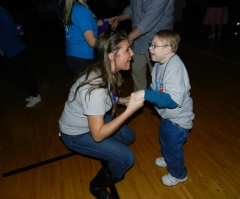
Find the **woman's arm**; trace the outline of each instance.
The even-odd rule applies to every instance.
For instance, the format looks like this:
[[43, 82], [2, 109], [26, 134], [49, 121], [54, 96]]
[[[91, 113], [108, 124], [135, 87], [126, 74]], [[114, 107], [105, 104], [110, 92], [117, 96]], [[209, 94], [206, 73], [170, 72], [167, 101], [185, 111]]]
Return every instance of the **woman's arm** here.
[[91, 133], [93, 138], [96, 142], [100, 142], [111, 135], [112, 134], [123, 124], [126, 119], [130, 117], [133, 113], [141, 107], [143, 106], [144, 100], [145, 99], [135, 99], [134, 95], [136, 94], [132, 93], [126, 110], [120, 115], [108, 123], [104, 123], [104, 115], [99, 116], [95, 116], [89, 115], [88, 118], [88, 122], [90, 130]]
[[94, 34], [93, 30], [89, 30], [87, 31], [83, 34], [83, 35], [89, 45], [89, 46], [94, 47], [94, 46], [96, 39], [94, 35]]

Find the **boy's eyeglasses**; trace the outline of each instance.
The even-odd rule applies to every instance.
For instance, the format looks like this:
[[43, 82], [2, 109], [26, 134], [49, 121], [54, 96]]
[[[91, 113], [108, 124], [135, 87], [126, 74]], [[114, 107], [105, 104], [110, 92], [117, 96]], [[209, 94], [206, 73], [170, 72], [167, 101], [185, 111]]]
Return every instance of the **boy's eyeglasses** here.
[[171, 45], [167, 45], [159, 46], [149, 43], [149, 47], [152, 47], [150, 48], [155, 49], [157, 47], [162, 47], [169, 46]]

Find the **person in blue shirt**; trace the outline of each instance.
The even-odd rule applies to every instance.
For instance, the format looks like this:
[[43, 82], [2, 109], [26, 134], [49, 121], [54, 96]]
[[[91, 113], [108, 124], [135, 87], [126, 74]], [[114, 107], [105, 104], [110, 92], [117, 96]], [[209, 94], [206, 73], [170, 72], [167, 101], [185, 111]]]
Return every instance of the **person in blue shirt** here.
[[88, 65], [93, 58], [93, 47], [96, 39], [98, 35], [98, 26], [103, 26], [107, 30], [108, 20], [98, 20], [95, 16], [90, 10], [87, 3], [87, 0], [65, 0], [64, 17], [65, 30], [66, 48], [66, 60], [69, 67], [73, 75], [75, 75], [87, 65]]
[[35, 105], [41, 101], [41, 97], [38, 93], [38, 87], [36, 81], [31, 72], [28, 66], [27, 59], [26, 46], [22, 41], [19, 35], [23, 34], [22, 28], [17, 25], [8, 11], [0, 6], [0, 48], [4, 54], [7, 69], [15, 82], [20, 86], [28, 93], [30, 97], [26, 98], [27, 103], [26, 107], [31, 107]]
[[193, 111], [193, 102], [189, 91], [191, 87], [190, 86], [188, 74], [184, 64], [176, 53], [180, 39], [180, 36], [175, 31], [167, 30], [163, 30], [156, 33], [149, 48], [150, 56], [152, 61], [156, 62], [152, 72], [152, 83], [148, 89], [137, 91], [135, 95], [137, 99], [142, 98], [154, 104], [156, 110], [161, 117], [160, 122], [159, 140], [161, 145], [161, 150], [163, 157], [160, 157], [155, 160], [156, 165], [163, 167], [167, 167], [169, 173], [161, 178], [164, 185], [173, 186], [179, 183], [187, 180], [187, 169], [184, 163], [184, 154], [183, 145], [187, 140], [188, 134], [193, 125], [194, 114]]
[[132, 30], [129, 34], [129, 39], [132, 44], [132, 48], [134, 52], [132, 67], [131, 68], [132, 76], [134, 83], [134, 90], [136, 91], [147, 88], [147, 70], [152, 71], [153, 65], [149, 57], [148, 44], [151, 42], [154, 35], [157, 32], [164, 29], [173, 29], [174, 21], [174, 0], [130, 0], [130, 4], [124, 9], [123, 13], [117, 16], [112, 18], [109, 22], [112, 29], [117, 28], [119, 22], [124, 20], [131, 19], [132, 21]]

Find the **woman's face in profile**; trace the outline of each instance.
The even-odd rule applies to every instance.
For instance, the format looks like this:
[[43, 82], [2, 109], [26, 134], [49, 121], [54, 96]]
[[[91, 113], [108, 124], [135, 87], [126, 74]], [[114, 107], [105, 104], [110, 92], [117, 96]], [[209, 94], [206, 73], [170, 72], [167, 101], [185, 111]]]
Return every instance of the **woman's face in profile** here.
[[129, 41], [126, 39], [127, 40], [123, 40], [120, 44], [120, 48], [119, 50], [115, 56], [114, 63], [114, 71], [117, 72], [121, 70], [128, 70], [130, 69], [131, 61], [132, 57], [134, 54], [131, 48], [130, 47]]

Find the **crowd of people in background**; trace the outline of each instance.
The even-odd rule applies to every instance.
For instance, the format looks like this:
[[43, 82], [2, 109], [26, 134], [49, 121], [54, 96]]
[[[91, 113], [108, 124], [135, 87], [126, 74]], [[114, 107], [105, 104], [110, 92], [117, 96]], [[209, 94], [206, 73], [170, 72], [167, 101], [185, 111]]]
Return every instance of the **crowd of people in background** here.
[[[65, 0], [27, 0], [22, 2], [14, 0], [1, 0], [4, 4], [5, 8], [11, 13], [15, 21], [18, 23], [20, 22], [23, 27], [26, 34], [38, 34], [40, 38], [45, 32], [50, 31], [54, 39], [58, 38], [62, 40], [61, 42], [64, 42], [64, 34], [63, 13], [65, 2]], [[181, 35], [184, 23], [192, 30], [188, 32], [196, 34], [204, 30], [207, 36], [211, 34], [211, 27], [203, 24], [204, 17], [208, 7], [208, 0], [181, 0], [175, 1], [174, 22], [175, 22], [174, 27]], [[120, 15], [124, 9], [128, 6], [130, 0], [88, 0], [88, 4], [90, 8], [97, 18], [108, 18], [113, 16]], [[239, 28], [235, 26], [236, 18], [239, 14], [239, 2], [236, 0], [227, 1], [228, 11], [228, 26], [229, 24], [233, 30]]]

